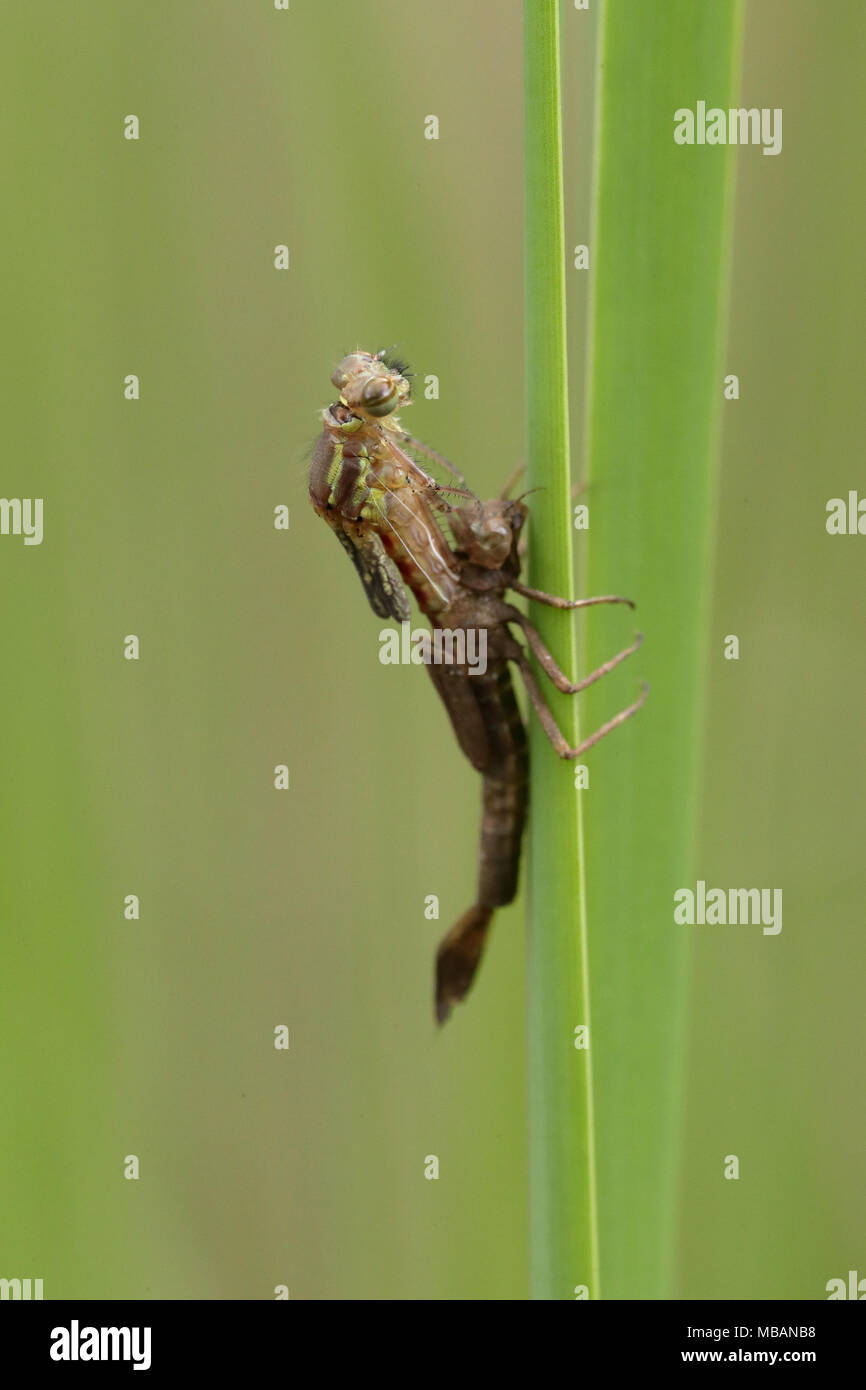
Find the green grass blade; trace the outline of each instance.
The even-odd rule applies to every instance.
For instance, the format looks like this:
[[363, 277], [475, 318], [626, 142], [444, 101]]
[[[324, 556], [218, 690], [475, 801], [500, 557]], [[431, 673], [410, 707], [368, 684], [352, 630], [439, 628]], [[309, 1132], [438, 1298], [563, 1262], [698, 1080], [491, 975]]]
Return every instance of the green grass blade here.
[[[605, 1295], [614, 1299], [671, 1297], [687, 937], [673, 922], [673, 892], [694, 882], [693, 845], [714, 492], [716, 438], [721, 404], [733, 150], [723, 146], [677, 146], [673, 140], [675, 109], [735, 105], [741, 18], [738, 0], [669, 0], [663, 5], [638, 5], [609, 0], [604, 10], [600, 63], [589, 410], [590, 519], [586, 592], [623, 592], [636, 599], [646, 641], [638, 656], [590, 693], [587, 716], [595, 725], [635, 697], [639, 676], [650, 680], [651, 697], [639, 716], [609, 739], [593, 763], [586, 829], [591, 962], [594, 988], [594, 1068], [597, 1104], [600, 1242]], [[595, 666], [628, 638], [613, 612], [588, 621], [588, 661]]]
[[[576, 1285], [585, 1285], [591, 1297], [599, 1297], [592, 1111], [592, 1079], [588, 1051], [574, 1048], [574, 1028], [589, 1021], [586, 924], [582, 891], [580, 805], [570, 767], [558, 760], [534, 718], [530, 733], [532, 767], [528, 907], [528, 1054], [531, 1294], [538, 1299], [570, 1298]], [[525, 8], [526, 192], [526, 306], [528, 487], [541, 487], [531, 500], [531, 584], [567, 596], [572, 582], [565, 301], [558, 11], [556, 0], [528, 0]], [[534, 605], [533, 620], [565, 670], [575, 670], [574, 624], [568, 615]], [[550, 692], [550, 704], [565, 736], [573, 740], [577, 733], [574, 702]]]

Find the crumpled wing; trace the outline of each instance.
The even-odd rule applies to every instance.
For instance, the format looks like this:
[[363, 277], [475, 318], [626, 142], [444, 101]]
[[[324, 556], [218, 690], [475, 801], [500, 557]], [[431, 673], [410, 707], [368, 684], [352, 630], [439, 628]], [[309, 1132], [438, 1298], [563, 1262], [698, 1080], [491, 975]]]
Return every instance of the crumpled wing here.
[[388, 554], [378, 533], [363, 526], [345, 523], [341, 526], [334, 526], [335, 533], [352, 560], [361, 581], [371, 607], [380, 618], [392, 618], [399, 622], [409, 621], [411, 611], [408, 591], [394, 562]]

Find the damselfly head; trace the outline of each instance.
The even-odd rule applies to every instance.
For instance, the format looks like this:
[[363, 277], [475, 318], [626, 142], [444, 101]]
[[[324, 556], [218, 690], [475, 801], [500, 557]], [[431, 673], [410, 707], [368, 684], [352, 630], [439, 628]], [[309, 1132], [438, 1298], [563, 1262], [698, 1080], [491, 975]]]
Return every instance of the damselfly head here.
[[390, 415], [410, 402], [410, 386], [399, 364], [386, 362], [381, 355], [358, 351], [345, 357], [336, 368], [331, 379], [340, 392], [341, 400], [347, 407], [364, 417], [381, 418]]

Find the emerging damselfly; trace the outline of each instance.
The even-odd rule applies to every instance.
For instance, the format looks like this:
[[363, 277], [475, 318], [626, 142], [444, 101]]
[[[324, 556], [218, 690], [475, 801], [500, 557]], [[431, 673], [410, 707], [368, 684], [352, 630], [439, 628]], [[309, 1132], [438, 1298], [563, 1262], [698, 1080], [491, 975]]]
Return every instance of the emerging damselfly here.
[[[483, 778], [478, 890], [475, 901], [441, 941], [436, 958], [435, 1013], [440, 1024], [467, 993], [477, 970], [494, 910], [511, 902], [516, 895], [528, 793], [528, 756], [526, 732], [512, 686], [509, 662], [517, 667], [546, 735], [560, 758], [576, 759], [641, 708], [648, 691], [573, 748], [558, 727], [531, 668], [526, 648], [513, 636], [512, 627], [520, 628], [540, 667], [561, 692], [576, 694], [594, 683], [637, 650], [642, 636], [576, 683], [562, 672], [530, 620], [505, 599], [506, 590], [557, 608], [575, 609], [602, 603], [633, 603], [615, 594], [569, 601], [525, 586], [520, 582], [520, 538], [528, 510], [523, 501], [500, 497], [483, 503], [466, 490], [464, 479], [442, 457], [404, 432], [395, 412], [409, 401], [410, 390], [405, 367], [378, 354], [356, 352], [343, 359], [331, 378], [341, 397], [322, 412], [323, 430], [312, 457], [310, 499], [352, 557], [372, 607], [379, 616], [405, 621], [410, 612], [407, 587], [433, 627], [457, 633], [484, 630], [488, 663], [483, 675], [463, 665], [428, 665], [428, 671], [445, 706], [460, 747]], [[454, 486], [439, 484], [411, 457], [410, 448], [443, 464], [457, 481]]]
[[328, 522], [354, 562], [371, 606], [379, 616], [407, 620], [410, 610], [406, 584], [415, 593], [422, 611], [429, 616], [448, 604], [459, 583], [454, 560], [434, 514], [449, 511], [442, 487], [406, 452], [407, 447], [424, 448], [403, 431], [394, 412], [409, 400], [409, 383], [398, 363], [388, 364], [383, 356], [357, 352], [345, 357], [331, 377], [341, 398], [322, 412], [323, 429], [312, 456], [309, 494], [315, 510]]

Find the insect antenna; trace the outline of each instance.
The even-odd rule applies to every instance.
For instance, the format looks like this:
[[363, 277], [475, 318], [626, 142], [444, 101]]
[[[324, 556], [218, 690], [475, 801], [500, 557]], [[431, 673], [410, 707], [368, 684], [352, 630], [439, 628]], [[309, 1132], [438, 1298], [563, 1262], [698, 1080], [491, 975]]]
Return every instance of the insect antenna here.
[[390, 370], [398, 373], [406, 379], [411, 379], [415, 374], [410, 370], [408, 362], [398, 357], [389, 355], [392, 349], [391, 347], [379, 350], [375, 355], [376, 360], [380, 360]]

